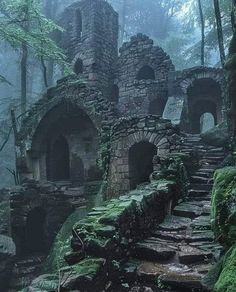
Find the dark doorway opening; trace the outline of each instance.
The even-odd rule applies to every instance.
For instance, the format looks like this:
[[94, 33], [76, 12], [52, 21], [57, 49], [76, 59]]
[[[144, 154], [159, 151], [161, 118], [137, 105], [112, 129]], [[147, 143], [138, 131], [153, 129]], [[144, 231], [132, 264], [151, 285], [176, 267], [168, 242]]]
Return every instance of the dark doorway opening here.
[[154, 99], [154, 100], [150, 102], [149, 107], [149, 114], [155, 115], [162, 116], [165, 108], [166, 102], [165, 100], [161, 99]]
[[112, 85], [110, 92], [110, 101], [116, 103], [120, 102], [119, 101], [119, 88], [118, 86], [114, 84], [115, 85]]
[[48, 179], [56, 181], [65, 180], [69, 180], [70, 178], [70, 166], [69, 147], [67, 141], [63, 136], [60, 136], [54, 143], [49, 151], [48, 156], [48, 168], [49, 170]]
[[83, 61], [79, 58], [78, 58], [75, 63], [74, 66], [74, 70], [75, 74], [76, 74], [78, 75], [83, 73]]
[[25, 249], [25, 253], [29, 254], [30, 253], [38, 253], [45, 252], [47, 247], [46, 248], [45, 231], [46, 213], [41, 207], [37, 207], [32, 210], [29, 213], [27, 217], [25, 233], [25, 243], [24, 245]]
[[137, 75], [137, 80], [155, 80], [155, 73], [154, 71], [150, 66], [146, 65], [142, 67], [139, 71]]
[[138, 185], [149, 181], [150, 174], [153, 172], [153, 158], [157, 153], [157, 149], [155, 145], [151, 143], [143, 141], [132, 146], [129, 151], [129, 171], [130, 185], [130, 189], [135, 189]]

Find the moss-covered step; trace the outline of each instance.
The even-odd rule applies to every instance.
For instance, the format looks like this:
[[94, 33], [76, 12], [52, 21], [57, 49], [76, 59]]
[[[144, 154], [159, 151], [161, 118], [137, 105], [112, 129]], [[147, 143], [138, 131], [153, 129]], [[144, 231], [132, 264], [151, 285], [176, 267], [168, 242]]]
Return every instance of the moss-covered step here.
[[[60, 273], [61, 275], [61, 291], [70, 291], [79, 289], [81, 291], [93, 291], [94, 287], [97, 287], [97, 291], [101, 291], [105, 288], [106, 278], [103, 283], [102, 279], [107, 275], [101, 275], [101, 271], [104, 271], [104, 266], [106, 262], [105, 259], [99, 258], [87, 258], [75, 265], [61, 269]], [[99, 282], [98, 280], [99, 277]]]

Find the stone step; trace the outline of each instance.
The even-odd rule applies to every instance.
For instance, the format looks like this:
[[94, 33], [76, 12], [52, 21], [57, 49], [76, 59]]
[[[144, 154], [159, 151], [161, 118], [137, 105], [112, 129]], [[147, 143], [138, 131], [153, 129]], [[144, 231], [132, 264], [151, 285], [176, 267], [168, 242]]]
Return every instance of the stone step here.
[[191, 176], [190, 181], [192, 183], [200, 183], [207, 184], [212, 182], [212, 178], [200, 176], [194, 175], [195, 176]]
[[174, 231], [187, 229], [188, 225], [189, 227], [191, 223], [191, 219], [189, 218], [176, 216], [170, 215], [168, 216], [167, 216], [163, 222], [163, 223], [160, 224], [158, 228], [161, 230], [168, 231]]
[[[176, 263], [164, 264], [149, 262], [146, 261], [141, 263], [137, 268], [138, 281], [147, 285], [150, 283], [153, 287], [153, 283], [155, 283], [157, 278], [160, 279], [160, 284], [164, 287], [168, 287], [168, 290], [164, 289], [163, 291], [177, 291], [181, 292], [186, 291], [201, 291], [202, 287], [201, 282], [202, 276], [194, 270], [187, 266], [182, 264]], [[144, 291], [144, 290], [133, 290], [136, 291]], [[146, 292], [150, 290], [145, 290]]]
[[209, 169], [205, 168], [207, 169], [200, 169], [194, 173], [196, 174], [195, 175], [199, 174], [198, 173], [203, 176], [213, 176], [214, 172], [214, 169]]
[[186, 202], [182, 203], [175, 207], [173, 211], [173, 215], [190, 218], [192, 219], [200, 216], [201, 215], [207, 215], [210, 213], [209, 206], [203, 206], [200, 204], [199, 205], [195, 203], [201, 203], [196, 201], [193, 204], [190, 200], [190, 202]]
[[195, 228], [196, 229], [206, 229], [210, 230], [211, 229], [210, 216], [202, 216], [195, 218], [191, 223], [191, 227]]
[[209, 191], [209, 193], [212, 189], [213, 185], [212, 183], [206, 184], [195, 183], [191, 183], [190, 186], [191, 189], [196, 190], [202, 190]]
[[135, 244], [131, 252], [131, 256], [139, 259], [151, 261], [165, 261], [169, 260], [175, 256], [176, 252], [176, 250], [167, 246], [167, 245], [159, 243], [154, 243], [140, 242], [136, 244]]
[[173, 243], [171, 244], [179, 243], [186, 240], [188, 233], [191, 234], [191, 230], [187, 230], [171, 231], [172, 232], [168, 231], [156, 230], [152, 232], [152, 237], [163, 240], [164, 241], [168, 241]]
[[202, 170], [207, 169], [209, 170], [210, 169], [214, 172], [215, 171], [217, 167], [215, 165], [211, 165], [207, 163], [208, 164], [205, 164], [201, 165], [201, 168]]
[[194, 247], [192, 247], [188, 245], [185, 245], [180, 247], [180, 250], [178, 254], [179, 262], [182, 264], [192, 264], [206, 261], [213, 258], [213, 254], [211, 252], [207, 252]]
[[196, 197], [200, 196], [204, 197], [205, 196], [207, 197], [209, 195], [209, 191], [207, 190], [206, 190], [191, 189], [188, 191], [188, 195], [193, 197], [197, 196]]

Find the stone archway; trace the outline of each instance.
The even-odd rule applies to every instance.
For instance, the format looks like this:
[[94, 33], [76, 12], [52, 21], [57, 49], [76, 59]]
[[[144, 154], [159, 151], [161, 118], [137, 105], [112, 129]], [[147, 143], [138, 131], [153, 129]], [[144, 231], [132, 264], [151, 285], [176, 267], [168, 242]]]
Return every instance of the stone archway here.
[[201, 132], [201, 116], [206, 113], [210, 113], [214, 118], [215, 124], [218, 124], [222, 119], [222, 94], [220, 86], [216, 81], [210, 78], [203, 78], [195, 80], [188, 88], [187, 93], [188, 114], [189, 126], [189, 132], [192, 133], [197, 134]]
[[[98, 135], [98, 131], [89, 116], [80, 108], [73, 104], [61, 103], [53, 108], [44, 116], [36, 130], [32, 143], [32, 148], [37, 149], [38, 156], [33, 158], [32, 160], [34, 175], [38, 180], [71, 180], [81, 185], [86, 181], [86, 173], [90, 167], [96, 165], [97, 153], [99, 139]], [[37, 166], [38, 170], [34, 167]]]
[[140, 142], [135, 144], [129, 149], [128, 165], [129, 163], [129, 171], [130, 189], [134, 189], [140, 184], [147, 182], [149, 182], [149, 178], [151, 174], [153, 171], [153, 159], [154, 157], [157, 153], [157, 149], [155, 145], [149, 142], [143, 141]]

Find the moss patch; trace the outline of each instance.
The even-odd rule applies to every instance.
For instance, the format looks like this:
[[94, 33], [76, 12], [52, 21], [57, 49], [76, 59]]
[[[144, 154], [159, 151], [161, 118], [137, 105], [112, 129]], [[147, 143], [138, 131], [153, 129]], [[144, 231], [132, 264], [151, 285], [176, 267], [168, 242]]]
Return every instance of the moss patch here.
[[236, 245], [235, 245], [230, 248], [230, 249], [226, 254], [224, 257], [223, 262], [223, 269], [217, 282], [214, 288], [214, 292], [235, 292], [236, 290]]
[[56, 238], [54, 242], [53, 246], [47, 259], [45, 264], [44, 271], [47, 273], [59, 272], [57, 271], [66, 264], [64, 259], [64, 255], [72, 250], [70, 245], [71, 241], [72, 231], [74, 224], [79, 220], [77, 219], [82, 217], [80, 216], [85, 216], [86, 212], [87, 211], [81, 212], [83, 211], [79, 210], [70, 215], [66, 221], [63, 225]]
[[220, 169], [215, 172], [214, 179], [214, 185], [212, 194], [211, 211], [212, 226], [215, 234], [218, 239], [223, 243], [230, 246], [236, 242], [236, 188], [236, 167], [225, 167], [227, 168]]

